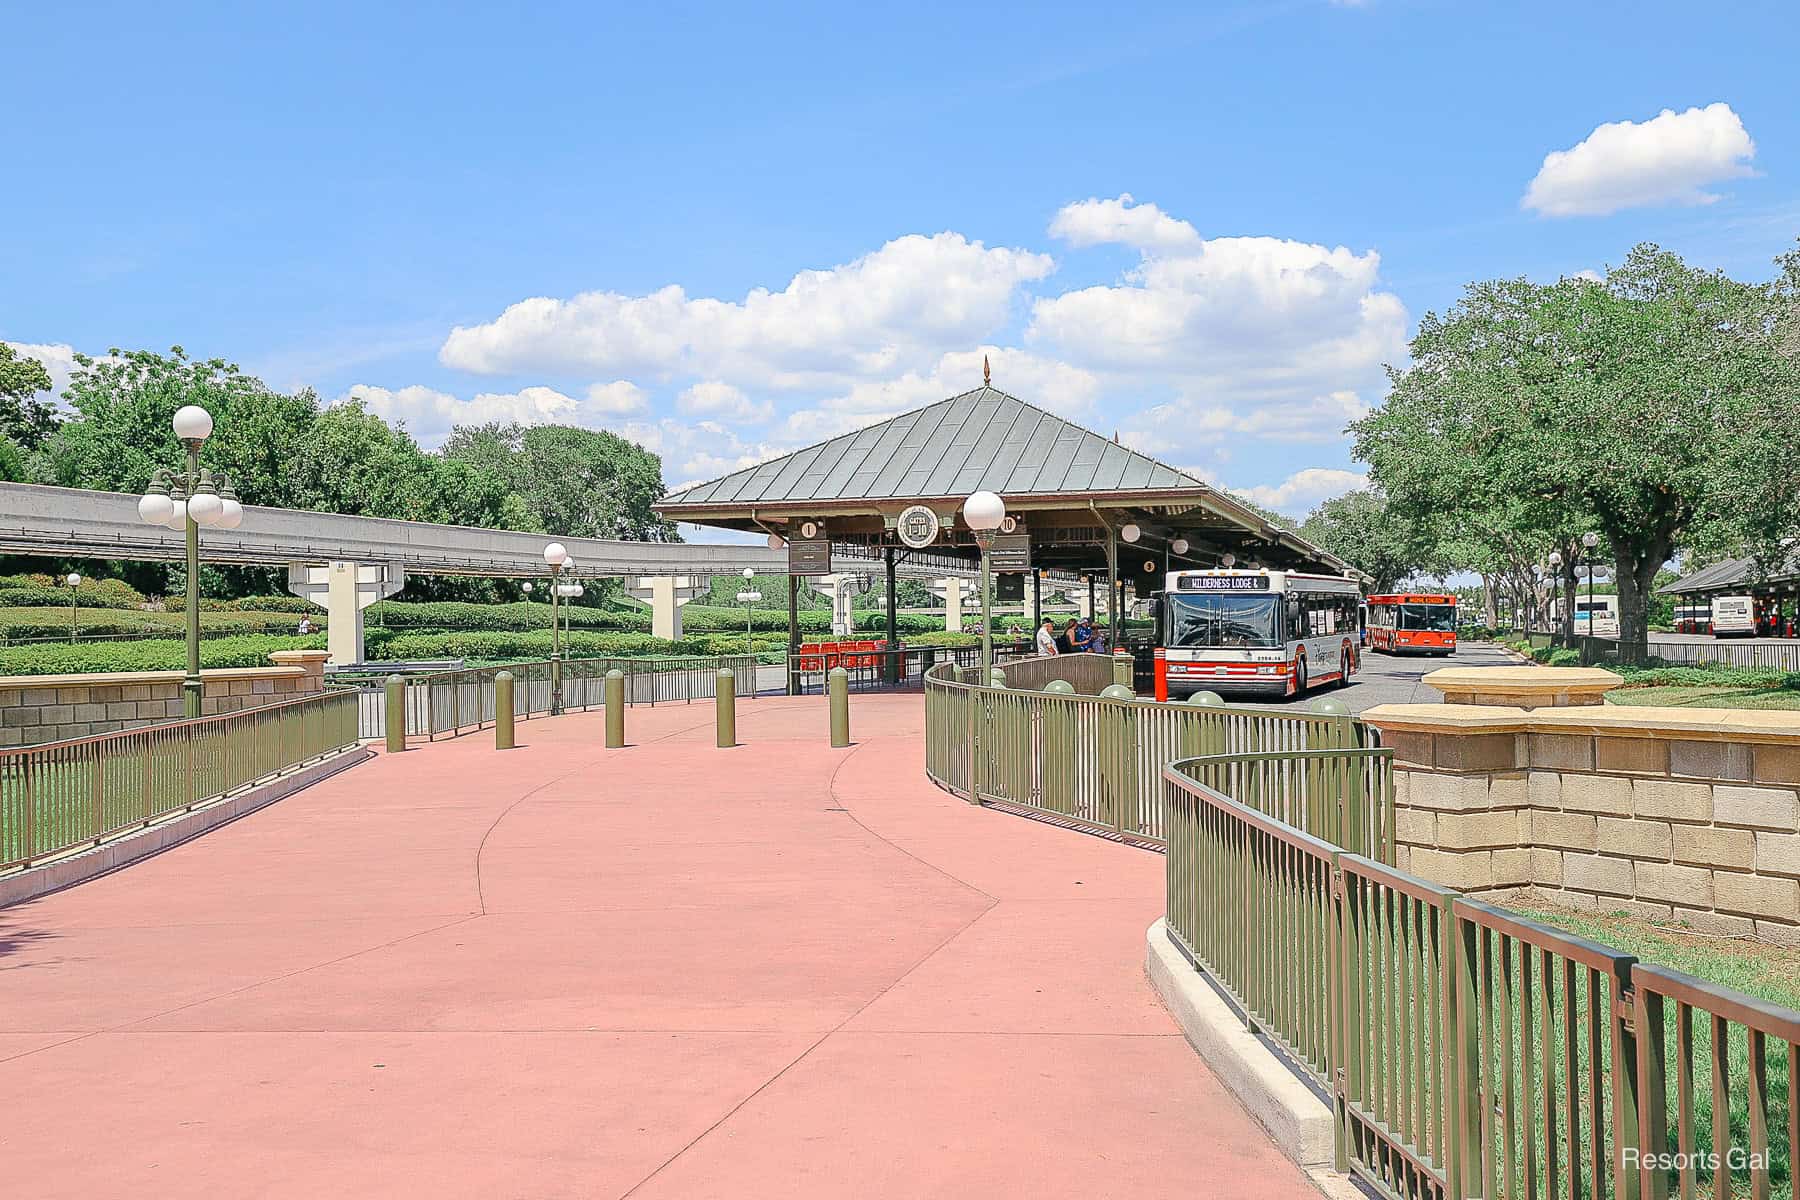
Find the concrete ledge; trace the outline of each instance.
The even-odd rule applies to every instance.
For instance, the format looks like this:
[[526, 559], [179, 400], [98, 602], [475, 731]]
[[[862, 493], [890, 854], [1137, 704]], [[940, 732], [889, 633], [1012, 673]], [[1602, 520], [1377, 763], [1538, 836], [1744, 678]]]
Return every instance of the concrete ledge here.
[[1299, 1165], [1309, 1168], [1330, 1167], [1335, 1153], [1332, 1109], [1290, 1070], [1269, 1045], [1246, 1029], [1241, 1018], [1227, 1005], [1171, 941], [1164, 920], [1159, 919], [1148, 928], [1145, 967], [1147, 976], [1189, 1042], [1219, 1079], [1269, 1133], [1279, 1148]]
[[1442, 693], [1446, 703], [1527, 708], [1603, 704], [1605, 693], [1622, 685], [1622, 677], [1605, 669], [1534, 666], [1515, 667], [1445, 668], [1424, 675], [1423, 682]]
[[1507, 733], [1583, 734], [1597, 736], [1790, 744], [1800, 740], [1800, 712], [1773, 710], [1707, 709], [1626, 705], [1592, 705], [1563, 708], [1525, 709], [1499, 706], [1435, 704], [1384, 704], [1365, 711], [1361, 718], [1383, 730], [1440, 734]]
[[269, 805], [330, 776], [374, 758], [375, 751], [357, 745], [301, 769], [210, 802], [193, 810], [176, 813], [140, 830], [123, 833], [102, 844], [34, 866], [0, 879], [0, 909], [87, 881], [156, 854]]

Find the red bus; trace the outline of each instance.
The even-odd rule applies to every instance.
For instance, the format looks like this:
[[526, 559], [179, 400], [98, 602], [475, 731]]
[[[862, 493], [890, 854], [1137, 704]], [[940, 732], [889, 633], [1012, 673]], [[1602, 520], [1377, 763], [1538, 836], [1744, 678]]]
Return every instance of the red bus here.
[[1391, 654], [1415, 653], [1448, 656], [1456, 650], [1457, 600], [1453, 594], [1408, 594], [1369, 596], [1368, 643], [1371, 649]]

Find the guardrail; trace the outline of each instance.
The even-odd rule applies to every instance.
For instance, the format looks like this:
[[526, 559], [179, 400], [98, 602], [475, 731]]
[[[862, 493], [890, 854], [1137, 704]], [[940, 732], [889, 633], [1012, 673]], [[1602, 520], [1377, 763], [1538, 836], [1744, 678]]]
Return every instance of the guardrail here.
[[358, 742], [356, 697], [348, 692], [330, 692], [257, 708], [0, 751], [0, 869], [16, 868], [150, 824], [169, 813], [192, 808], [257, 781], [307, 763]]
[[[844, 667], [851, 690], [874, 690], [918, 685], [932, 668], [944, 664], [973, 668], [980, 664], [980, 646], [904, 646], [897, 648], [857, 648], [836, 650], [808, 649], [786, 656], [790, 692], [801, 695], [824, 692], [830, 671], [835, 667]], [[1034, 654], [1031, 642], [995, 642], [994, 651], [996, 663], [1010, 662]]]
[[[495, 677], [502, 669], [514, 674], [514, 715], [518, 720], [550, 713], [553, 665], [546, 660], [518, 664], [416, 675], [405, 681], [407, 737], [451, 737], [493, 726], [495, 719]], [[564, 711], [580, 711], [604, 705], [603, 678], [614, 668], [625, 674], [625, 701], [631, 705], [682, 702], [714, 698], [719, 669], [732, 670], [739, 696], [755, 696], [757, 660], [749, 655], [572, 659], [562, 662]], [[386, 702], [383, 680], [371, 680], [332, 689], [358, 695], [360, 737], [367, 739], [384, 737]]]
[[[1258, 769], [1272, 780], [1282, 771], [1276, 756], [1370, 745], [1378, 735], [1355, 719], [1294, 709], [1169, 703], [981, 686], [972, 679], [980, 669], [936, 666], [926, 676], [927, 775], [938, 785], [981, 803], [996, 803], [1046, 814], [1076, 826], [1158, 846], [1164, 841], [1161, 771], [1169, 762], [1202, 754], [1235, 752], [1267, 755], [1269, 764]], [[1009, 677], [1058, 678], [1056, 670], [1087, 671], [1095, 660], [1112, 670], [1108, 655], [1029, 658], [1006, 668]], [[1382, 814], [1365, 820], [1391, 840], [1391, 788], [1376, 756], [1365, 756], [1361, 766], [1371, 798], [1385, 795]]]
[[[1249, 1027], [1279, 1043], [1335, 1109], [1337, 1166], [1397, 1197], [1660, 1197], [1795, 1195], [1795, 1152], [1800, 1149], [1800, 1013], [1664, 968], [1418, 879], [1332, 840], [1333, 827], [1372, 851], [1384, 847], [1335, 815], [1358, 809], [1357, 771], [1347, 766], [1315, 796], [1295, 794], [1307, 771], [1286, 772], [1251, 801], [1225, 794], [1258, 777], [1234, 769], [1259, 755], [1217, 755], [1173, 763], [1162, 771], [1167, 827], [1167, 926], [1172, 942], [1240, 1008]], [[1310, 756], [1351, 760], [1372, 752], [1345, 749]]]

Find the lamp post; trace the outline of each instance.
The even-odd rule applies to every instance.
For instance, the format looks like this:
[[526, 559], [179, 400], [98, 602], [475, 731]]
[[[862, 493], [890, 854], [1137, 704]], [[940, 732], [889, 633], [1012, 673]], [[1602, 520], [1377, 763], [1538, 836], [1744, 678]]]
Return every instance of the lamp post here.
[[185, 533], [187, 667], [183, 683], [183, 715], [194, 719], [202, 714], [203, 685], [199, 662], [199, 527], [212, 525], [225, 530], [236, 529], [243, 519], [242, 507], [222, 475], [216, 482], [210, 471], [199, 469], [199, 450], [214, 428], [211, 414], [195, 404], [177, 409], [172, 420], [173, 431], [186, 449], [186, 470], [174, 473], [159, 469], [138, 505], [139, 517], [148, 524], [165, 526]]
[[71, 618], [71, 644], [75, 643], [78, 639], [78, 623], [77, 590], [82, 582], [82, 577], [79, 573], [71, 572], [66, 577], [65, 581], [70, 590]]
[[551, 715], [560, 715], [562, 711], [562, 687], [560, 626], [558, 616], [558, 600], [561, 593], [560, 575], [571, 558], [561, 542], [551, 542], [544, 547], [543, 554], [551, 576], [550, 596], [552, 635], [551, 668]]
[[[1562, 582], [1561, 571], [1563, 557], [1559, 550], [1552, 550], [1549, 554], [1547, 560], [1554, 581], [1553, 592], [1558, 591]], [[1567, 625], [1571, 633], [1573, 629], [1573, 614], [1571, 610], [1567, 615]], [[1570, 603], [1571, 597], [1563, 596], [1563, 607], [1572, 607]]]
[[532, 582], [527, 581], [522, 584], [522, 591], [528, 604], [531, 602], [534, 586]]
[[1593, 600], [1594, 590], [1594, 578], [1593, 553], [1600, 539], [1597, 533], [1591, 531], [1583, 534], [1581, 540], [1584, 550], [1584, 558], [1587, 570], [1588, 598], [1588, 634], [1591, 638], [1595, 633], [1594, 604]]
[[754, 656], [753, 635], [753, 611], [750, 605], [762, 599], [760, 591], [747, 589], [748, 582], [754, 578], [754, 568], [743, 568], [742, 576], [746, 583], [746, 589], [737, 592], [737, 600], [746, 606], [746, 654]]
[[1005, 506], [1001, 496], [985, 489], [969, 496], [963, 506], [963, 516], [975, 539], [980, 551], [980, 577], [982, 681], [989, 680], [993, 664], [991, 624], [991, 565], [990, 554], [995, 532], [1005, 517]]

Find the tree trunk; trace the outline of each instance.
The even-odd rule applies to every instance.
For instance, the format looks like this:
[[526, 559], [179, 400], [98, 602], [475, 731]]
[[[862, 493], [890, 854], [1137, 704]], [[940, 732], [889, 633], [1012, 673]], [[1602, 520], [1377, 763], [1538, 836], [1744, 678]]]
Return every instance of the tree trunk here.
[[1641, 663], [1648, 658], [1648, 600], [1656, 574], [1668, 557], [1671, 544], [1666, 537], [1655, 537], [1636, 551], [1623, 548], [1615, 552], [1615, 580], [1618, 596], [1620, 627], [1620, 662]]
[[1491, 629], [1497, 629], [1499, 624], [1497, 596], [1495, 582], [1492, 576], [1483, 573], [1481, 580], [1483, 593], [1484, 619], [1486, 626]]
[[[1562, 566], [1561, 586], [1562, 590], [1561, 620], [1562, 636], [1566, 645], [1573, 645], [1575, 624], [1575, 605], [1578, 592], [1578, 572], [1572, 553], [1565, 557]], [[1590, 633], [1592, 627], [1590, 614]]]

